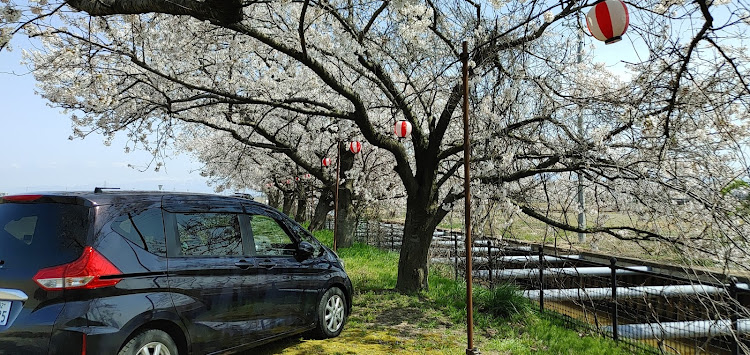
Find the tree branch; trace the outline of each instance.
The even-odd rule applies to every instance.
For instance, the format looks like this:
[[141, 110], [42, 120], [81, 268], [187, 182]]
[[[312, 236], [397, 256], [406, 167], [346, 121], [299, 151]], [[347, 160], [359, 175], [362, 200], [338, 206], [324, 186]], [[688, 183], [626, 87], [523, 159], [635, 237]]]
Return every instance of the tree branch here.
[[206, 20], [217, 25], [226, 25], [242, 21], [243, 13], [242, 14], [243, 5], [241, 0], [208, 0], [204, 1], [192, 0], [66, 0], [67, 4], [76, 9], [87, 13], [93, 16], [101, 16], [121, 14], [134, 14], [157, 13], [191, 16], [200, 20]]

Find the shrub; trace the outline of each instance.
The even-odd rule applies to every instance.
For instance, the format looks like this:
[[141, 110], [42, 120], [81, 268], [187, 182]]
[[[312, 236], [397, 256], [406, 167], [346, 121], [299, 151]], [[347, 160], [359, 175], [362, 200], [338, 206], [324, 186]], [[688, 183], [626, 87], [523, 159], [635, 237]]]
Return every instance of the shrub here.
[[531, 310], [530, 302], [524, 297], [517, 286], [506, 283], [497, 285], [491, 289], [480, 287], [476, 288], [474, 294], [474, 304], [478, 312], [487, 313], [497, 318], [507, 319], [520, 314], [525, 314]]

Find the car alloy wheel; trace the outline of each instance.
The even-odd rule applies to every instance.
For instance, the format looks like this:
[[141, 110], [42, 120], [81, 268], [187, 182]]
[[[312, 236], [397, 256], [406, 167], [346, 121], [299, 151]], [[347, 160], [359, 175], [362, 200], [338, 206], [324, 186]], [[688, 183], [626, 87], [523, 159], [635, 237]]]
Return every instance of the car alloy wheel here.
[[159, 342], [153, 342], [146, 344], [142, 347], [135, 353], [138, 355], [171, 355], [171, 353], [166, 345]]
[[340, 330], [343, 325], [345, 318], [345, 302], [341, 296], [334, 293], [328, 300], [326, 304], [325, 311], [325, 323], [328, 331], [332, 333], [336, 333]]
[[309, 335], [319, 339], [331, 338], [339, 335], [342, 331], [346, 322], [347, 314], [347, 300], [342, 290], [337, 287], [332, 287], [325, 292], [318, 303], [316, 327]]
[[118, 355], [178, 355], [178, 349], [172, 338], [164, 331], [156, 329], [150, 329], [140, 332], [135, 336], [119, 351]]

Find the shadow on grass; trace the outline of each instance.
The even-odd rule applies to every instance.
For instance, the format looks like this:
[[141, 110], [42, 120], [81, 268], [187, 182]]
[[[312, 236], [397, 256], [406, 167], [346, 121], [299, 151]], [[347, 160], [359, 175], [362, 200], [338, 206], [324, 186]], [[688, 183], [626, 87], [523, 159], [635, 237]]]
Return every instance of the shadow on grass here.
[[454, 347], [457, 340], [443, 330], [435, 330], [451, 323], [442, 314], [433, 310], [431, 306], [424, 307], [428, 301], [421, 297], [405, 296], [389, 289], [373, 289], [355, 295], [353, 310], [343, 331], [339, 337], [321, 340], [312, 339], [300, 336], [279, 340], [248, 351], [244, 354], [381, 354], [385, 355], [421, 353], [431, 353], [438, 349]]
[[302, 338], [298, 336], [279, 340], [254, 348], [248, 350], [242, 353], [247, 355], [252, 354], [264, 355], [269, 354], [277, 354], [283, 351], [284, 349], [292, 347], [297, 346], [303, 342]]
[[385, 331], [357, 329], [345, 329], [340, 336], [335, 338], [318, 340], [298, 336], [279, 340], [247, 351], [243, 354], [251, 355], [290, 354], [294, 355], [311, 354], [392, 354], [404, 351], [407, 344], [403, 338], [394, 336]]

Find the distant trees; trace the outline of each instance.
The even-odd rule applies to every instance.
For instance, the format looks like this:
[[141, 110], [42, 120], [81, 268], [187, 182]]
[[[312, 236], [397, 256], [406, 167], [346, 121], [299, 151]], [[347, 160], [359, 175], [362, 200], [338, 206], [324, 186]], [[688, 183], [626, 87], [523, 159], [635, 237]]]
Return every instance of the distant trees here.
[[[269, 203], [291, 215], [292, 205], [297, 204], [296, 219], [303, 220], [308, 198], [314, 195], [317, 202], [310, 226], [312, 230], [321, 229], [329, 211], [333, 211], [336, 162], [336, 136], [322, 128], [309, 126], [313, 120], [309, 120], [303, 130], [294, 137], [295, 145], [284, 145], [280, 143], [293, 127], [301, 121], [288, 123], [283, 129], [275, 130], [269, 139], [261, 138], [258, 142], [252, 139], [258, 130], [236, 125], [227, 131], [207, 125], [190, 126], [183, 129], [177, 146], [190, 152], [204, 164], [201, 173], [209, 179], [218, 190], [249, 188], [266, 193], [269, 197]], [[342, 231], [338, 245], [345, 246], [351, 243], [357, 217], [371, 203], [388, 198], [391, 192], [378, 187], [385, 185], [380, 181], [393, 178], [392, 174], [382, 174], [389, 160], [374, 147], [365, 146], [364, 150], [356, 156], [346, 149], [346, 141], [342, 140], [339, 145], [341, 161], [340, 220]], [[331, 159], [331, 166], [323, 168], [321, 160], [326, 157]]]
[[[581, 15], [594, 1], [493, 0], [489, 1], [406, 0], [366, 2], [353, 0], [244, 2], [236, 1], [68, 1], [67, 6], [41, 1], [22, 15], [5, 16], [5, 22], [42, 39], [46, 48], [31, 55], [42, 96], [70, 113], [77, 137], [96, 131], [109, 137], [121, 131], [131, 139], [131, 147], [156, 152], [177, 140], [193, 141], [197, 136], [185, 133], [184, 123], [197, 123], [223, 132], [257, 152], [278, 152], [329, 187], [333, 178], [316, 163], [337, 139], [361, 139], [380, 151], [377, 162], [352, 166], [350, 172], [375, 166], [377, 170], [359, 176], [377, 176], [362, 194], [405, 195], [406, 216], [396, 289], [407, 293], [427, 288], [428, 252], [435, 228], [462, 197], [460, 42], [469, 41], [472, 159], [478, 204], [501, 210], [506, 219], [522, 213], [559, 230], [609, 235], [620, 240], [659, 242], [671, 245], [686, 255], [719, 255], [725, 263], [747, 269], [748, 220], [734, 213], [741, 200], [719, 192], [731, 182], [748, 175], [744, 149], [748, 136], [748, 53], [744, 48], [749, 14], [742, 3], [698, 1], [685, 4], [659, 0], [631, 3], [631, 28], [621, 50], [630, 50], [629, 40], [646, 49], [640, 62], [628, 64], [628, 73], [618, 75], [587, 59], [575, 65]], [[572, 173], [581, 173], [593, 198], [592, 223], [582, 228], [551, 212], [550, 206], [569, 203]], [[398, 141], [391, 133], [393, 123], [403, 118], [415, 126], [410, 140]], [[211, 167], [216, 158], [206, 155], [206, 172], [233, 180], [232, 163], [221, 170]], [[606, 221], [602, 204], [632, 217], [627, 223]], [[687, 208], [671, 204], [675, 196], [691, 200]], [[577, 121], [582, 114], [585, 134], [579, 133]], [[196, 144], [195, 149], [212, 149], [216, 146]], [[248, 167], [257, 163], [249, 159], [240, 166]], [[5, 9], [21, 9], [11, 1]]]

